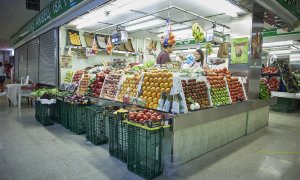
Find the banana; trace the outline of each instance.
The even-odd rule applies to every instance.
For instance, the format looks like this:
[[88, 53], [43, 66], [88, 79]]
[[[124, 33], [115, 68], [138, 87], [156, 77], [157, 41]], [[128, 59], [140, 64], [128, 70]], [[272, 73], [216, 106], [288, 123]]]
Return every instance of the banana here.
[[203, 41], [204, 37], [204, 33], [202, 28], [198, 23], [194, 23], [192, 26], [192, 34], [196, 41], [199, 42]]

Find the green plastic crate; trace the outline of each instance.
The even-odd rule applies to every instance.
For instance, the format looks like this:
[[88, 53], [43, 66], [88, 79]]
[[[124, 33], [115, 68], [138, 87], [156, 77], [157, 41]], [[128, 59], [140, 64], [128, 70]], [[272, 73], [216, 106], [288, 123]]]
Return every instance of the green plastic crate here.
[[54, 104], [49, 104], [51, 105], [45, 104], [40, 104], [42, 103], [38, 101], [37, 100], [35, 104], [36, 108], [36, 114], [35, 116], [37, 121], [40, 123], [45, 126], [53, 125], [54, 123], [53, 124], [52, 113], [51, 115], [52, 110], [51, 109], [53, 108]]
[[52, 118], [55, 122], [60, 124], [61, 123], [60, 116], [60, 111], [62, 100], [58, 99], [56, 99], [56, 103], [51, 110], [52, 110]]
[[85, 108], [89, 105], [73, 104], [71, 104], [70, 110], [68, 116], [68, 121], [69, 129], [73, 132], [79, 135], [80, 134], [85, 134], [86, 132]]
[[117, 115], [115, 114], [110, 113], [106, 115], [109, 117], [109, 153], [114, 157], [126, 163], [127, 161], [128, 145], [127, 140], [128, 142], [127, 133], [127, 126], [129, 126], [125, 123], [123, 123], [124, 115], [128, 114], [126, 113], [118, 113]]
[[287, 113], [296, 111], [298, 108], [298, 100], [296, 99], [284, 98], [278, 97], [277, 100], [277, 104], [271, 106], [270, 109], [274, 111], [281, 112], [285, 112]]
[[86, 110], [85, 116], [86, 114], [85, 120], [86, 118], [86, 139], [95, 145], [99, 145], [104, 144], [108, 142], [108, 139], [106, 135], [106, 131], [104, 113], [104, 108], [101, 106], [89, 106], [91, 107], [86, 107], [85, 112]]
[[128, 157], [127, 164], [128, 170], [146, 179], [153, 179], [161, 175], [163, 171], [162, 160], [161, 162], [162, 146], [162, 140], [164, 132], [163, 128], [155, 130], [149, 130], [145, 129], [129, 124], [128, 125]]
[[60, 110], [60, 121], [63, 126], [67, 129], [69, 129], [69, 117], [68, 117], [70, 113], [72, 105], [71, 107], [71, 104], [67, 103], [63, 101], [62, 101], [60, 105], [59, 112]]

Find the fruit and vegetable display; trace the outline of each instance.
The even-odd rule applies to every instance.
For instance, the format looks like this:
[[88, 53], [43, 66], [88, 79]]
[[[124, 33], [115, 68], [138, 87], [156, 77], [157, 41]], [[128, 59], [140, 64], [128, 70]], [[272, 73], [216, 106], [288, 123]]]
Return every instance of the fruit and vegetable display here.
[[95, 77], [91, 80], [91, 84], [88, 89], [87, 94], [90, 96], [95, 97], [99, 97], [102, 89], [106, 74], [110, 73], [108, 72], [110, 71], [105, 71], [103, 72], [97, 73]]
[[128, 77], [123, 81], [118, 93], [116, 101], [124, 102], [123, 99], [125, 94], [132, 97], [136, 97], [137, 96], [138, 88], [139, 83], [141, 79], [141, 77], [140, 75], [136, 73], [135, 75]]
[[69, 72], [68, 70], [64, 79], [64, 82], [71, 83], [72, 81], [72, 80], [74, 73], [73, 71], [69, 70]]
[[276, 77], [270, 77], [269, 82], [268, 80], [269, 87], [270, 85], [270, 90], [273, 91], [278, 91], [280, 86], [280, 80]]
[[192, 34], [196, 42], [202, 42], [204, 40], [205, 34], [203, 29], [198, 23], [194, 23], [192, 27]]
[[263, 67], [261, 70], [262, 73], [265, 74], [278, 74], [279, 72], [278, 68], [276, 67]]
[[142, 87], [142, 91], [139, 98], [140, 98], [146, 101], [146, 108], [155, 109], [157, 109], [158, 103], [159, 98], [160, 100], [161, 93], [166, 92], [164, 93], [169, 94], [173, 85], [173, 74], [169, 72], [166, 70], [151, 70], [153, 71], [146, 72], [144, 73]]
[[84, 74], [82, 77], [82, 78], [79, 83], [78, 93], [77, 91], [77, 93], [81, 95], [84, 95], [87, 91], [90, 84], [90, 75], [88, 74]]
[[74, 96], [69, 96], [65, 97], [64, 101], [71, 104], [89, 104], [89, 99], [87, 97], [80, 95], [72, 95]]
[[208, 82], [209, 82], [211, 88], [210, 91], [213, 105], [216, 106], [229, 104], [231, 103], [231, 99], [230, 99], [228, 90], [224, 75], [229, 75], [226, 68], [224, 69], [216, 69], [211, 72], [211, 71], [206, 72]]
[[245, 101], [246, 99], [244, 91], [242, 84], [237, 77], [227, 77], [227, 80], [229, 89], [232, 102], [236, 102]]
[[84, 72], [83, 70], [80, 70], [76, 71], [76, 72], [73, 77], [72, 82], [79, 83], [80, 80], [82, 75]]
[[198, 81], [197, 83], [196, 79], [190, 79], [188, 80], [181, 80], [182, 86], [186, 100], [187, 104], [188, 110], [195, 110], [209, 107], [210, 106], [210, 102], [209, 98], [208, 89], [206, 83], [203, 81]]
[[299, 92], [299, 88], [297, 84], [295, 76], [293, 75], [289, 66], [287, 62], [282, 62], [284, 63], [279, 63], [278, 65], [282, 79], [283, 82], [286, 88], [287, 92], [292, 93], [297, 93]]
[[128, 120], [132, 122], [140, 124], [146, 126], [151, 127], [155, 127], [159, 126], [164, 125], [164, 121], [165, 115], [162, 113], [156, 112], [152, 110], [144, 109], [145, 110], [136, 111], [132, 111], [128, 113]]
[[270, 94], [271, 90], [269, 86], [268, 81], [266, 78], [261, 78], [260, 82], [260, 86], [259, 97], [261, 99], [268, 100], [270, 98], [271, 94], [271, 92]]
[[31, 95], [37, 98], [44, 99], [48, 99], [48, 100], [56, 98], [59, 94], [60, 93], [58, 89], [56, 88], [41, 88], [39, 89], [38, 89], [32, 92]]
[[102, 98], [113, 100], [115, 100], [118, 89], [118, 85], [120, 81], [121, 75], [119, 74], [108, 74], [105, 79], [100, 96]]
[[68, 34], [71, 45], [80, 46], [81, 46], [81, 43], [79, 33], [78, 31], [73, 31], [69, 30]]

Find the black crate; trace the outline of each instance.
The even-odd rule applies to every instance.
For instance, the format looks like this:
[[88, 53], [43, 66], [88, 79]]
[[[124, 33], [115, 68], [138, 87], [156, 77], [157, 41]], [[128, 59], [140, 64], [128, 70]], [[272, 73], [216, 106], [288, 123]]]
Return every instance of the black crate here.
[[100, 106], [89, 106], [91, 107], [86, 107], [85, 111], [86, 111], [85, 115], [86, 125], [86, 139], [95, 145], [99, 145], [104, 144], [108, 142], [108, 139], [106, 135], [106, 131], [104, 113], [104, 107]]
[[281, 112], [285, 112], [287, 113], [296, 111], [298, 108], [298, 100], [296, 99], [284, 98], [278, 97], [277, 100], [277, 104], [270, 106], [270, 109], [274, 111]]
[[36, 107], [36, 114], [35, 116], [37, 121], [40, 123], [45, 126], [53, 125], [54, 123], [53, 124], [52, 113], [51, 115], [52, 110], [51, 109], [53, 108], [54, 104], [41, 104], [41, 102], [40, 101], [36, 101], [35, 105]]
[[162, 146], [162, 140], [164, 132], [163, 127], [155, 130], [150, 130], [139, 127], [129, 124], [128, 125], [128, 159], [127, 164], [128, 170], [146, 179], [153, 179], [161, 175], [163, 171], [162, 160], [161, 162]]
[[107, 115], [109, 118], [109, 154], [126, 163], [127, 161], [127, 157], [128, 145], [127, 140], [128, 142], [127, 135], [127, 126], [129, 126], [125, 123], [123, 123], [124, 117], [127, 113], [119, 113], [115, 114], [111, 113], [107, 113]]
[[75, 104], [71, 104], [71, 106], [69, 110], [68, 117], [68, 124], [70, 131], [71, 131], [79, 135], [81, 134], [85, 134], [86, 132], [86, 128], [85, 109], [87, 106], [88, 105]]

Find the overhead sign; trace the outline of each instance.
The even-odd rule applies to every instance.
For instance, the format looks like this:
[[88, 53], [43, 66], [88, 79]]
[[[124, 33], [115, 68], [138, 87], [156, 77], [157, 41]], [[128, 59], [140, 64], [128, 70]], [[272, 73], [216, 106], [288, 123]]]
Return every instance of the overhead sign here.
[[15, 34], [11, 37], [11, 44], [12, 46], [19, 42], [23, 39], [31, 34], [57, 17], [62, 14], [64, 13], [78, 4], [84, 0], [54, 0], [49, 4], [32, 19], [27, 23]]
[[35, 10], [36, 11], [40, 11], [40, 0], [26, 0], [26, 9]]
[[299, 19], [300, 19], [300, 1], [298, 0], [276, 0], [277, 2], [290, 12], [296, 17]]

